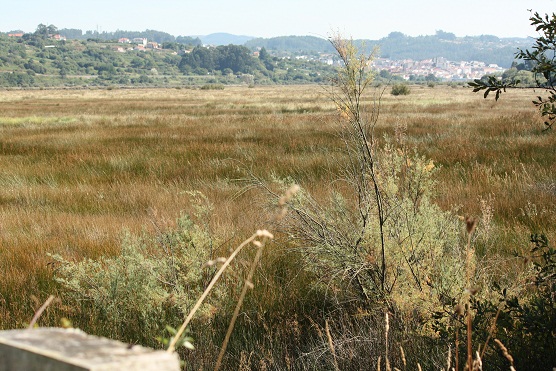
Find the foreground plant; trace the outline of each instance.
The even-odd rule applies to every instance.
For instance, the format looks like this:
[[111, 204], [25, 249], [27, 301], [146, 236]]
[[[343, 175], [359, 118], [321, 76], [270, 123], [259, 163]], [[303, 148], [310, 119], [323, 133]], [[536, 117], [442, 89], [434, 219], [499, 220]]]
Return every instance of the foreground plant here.
[[[240, 295], [232, 316], [214, 369], [219, 370], [222, 364], [223, 358], [242, 305], [244, 301], [248, 289], [253, 289], [254, 286], [252, 282], [254, 274], [262, 256], [263, 249], [268, 240], [275, 238], [268, 230], [259, 230], [241, 243], [230, 255], [227, 259], [221, 259], [209, 262], [210, 266], [220, 260], [224, 262], [212, 279], [189, 313], [179, 330], [176, 331], [166, 350], [171, 353], [175, 351], [176, 347], [180, 342], [185, 331], [192, 318], [203, 303], [224, 272], [244, 247], [253, 244], [257, 249], [255, 256], [252, 261]], [[285, 214], [286, 210], [284, 206], [295, 194], [300, 187], [293, 185], [286, 192], [279, 202], [281, 209], [277, 219], [281, 219]]]
[[[406, 146], [403, 140], [394, 141], [386, 139], [380, 144], [374, 132], [379, 119], [381, 92], [374, 96], [367, 91], [374, 78], [369, 66], [373, 56], [360, 53], [352, 41], [336, 36], [330, 40], [343, 64], [328, 92], [338, 111], [339, 136], [343, 139], [345, 157], [339, 156], [330, 160], [343, 164], [327, 200], [318, 200], [303, 188], [288, 204], [291, 212], [280, 222], [279, 229], [285, 232], [293, 246], [297, 246], [305, 258], [306, 268], [312, 271], [319, 280], [315, 285], [322, 285], [338, 303], [349, 301], [366, 310], [385, 308], [402, 316], [421, 317], [421, 326], [442, 296], [452, 296], [462, 291], [464, 283], [457, 277], [463, 269], [463, 255], [459, 248], [459, 234], [456, 218], [433, 203], [435, 166], [432, 161], [422, 157]], [[260, 179], [254, 178], [253, 182], [267, 191], [277, 199], [281, 193]]]
[[[122, 242], [121, 253], [114, 257], [102, 257], [98, 259], [87, 259], [77, 262], [72, 261], [59, 255], [52, 255], [56, 265], [55, 278], [63, 288], [62, 298], [67, 301], [79, 304], [73, 315], [85, 317], [80, 320], [88, 322], [87, 317], [93, 318], [103, 335], [153, 346], [157, 345], [155, 340], [163, 331], [166, 325], [178, 322], [182, 313], [188, 313], [214, 274], [214, 267], [207, 266], [206, 262], [214, 259], [215, 248], [219, 243], [203, 223], [197, 223], [188, 215], [184, 214], [178, 219], [175, 227], [160, 232], [153, 236], [146, 234], [139, 236], [125, 235]], [[212, 211], [212, 206], [200, 193], [194, 193], [197, 209], [195, 215], [195, 219], [205, 219]], [[202, 316], [206, 321], [214, 315], [215, 307], [206, 303], [202, 310]], [[219, 290], [213, 294], [213, 304], [225, 299], [225, 290]]]
[[[462, 303], [455, 306], [454, 313], [449, 307], [442, 313], [437, 313], [434, 327], [443, 342], [451, 343], [455, 338], [455, 365], [458, 370], [458, 351], [466, 351], [467, 359], [466, 364], [475, 364], [479, 359], [486, 369], [511, 369], [544, 370], [553, 368], [556, 364], [556, 344], [553, 340], [556, 326], [556, 251], [544, 234], [531, 234], [530, 239], [532, 246], [527, 256], [522, 256], [524, 285], [517, 292], [515, 288], [501, 288], [498, 283], [492, 282], [493, 294], [489, 297], [476, 296], [476, 289], [467, 290]], [[470, 363], [470, 354], [477, 354]], [[459, 340], [462, 336], [466, 337], [467, 342]], [[450, 318], [449, 323], [443, 320]], [[471, 339], [474, 344], [471, 348]]]
[[[58, 264], [57, 281], [64, 286], [68, 298], [86, 303], [88, 310], [104, 316], [99, 320], [108, 325], [109, 331], [130, 326], [139, 326], [146, 337], [151, 336], [167, 347], [167, 351], [171, 353], [181, 346], [193, 350], [193, 338], [185, 335], [189, 325], [197, 313], [204, 308], [205, 313], [212, 308], [205, 303], [211, 292], [216, 291], [216, 300], [223, 301], [225, 288], [218, 289], [217, 284], [224, 273], [246, 246], [254, 246], [257, 250], [252, 260], [215, 365], [215, 371], [221, 367], [228, 343], [248, 290], [254, 288], [253, 277], [261, 259], [264, 245], [275, 236], [266, 230], [259, 230], [236, 247], [228, 258], [209, 259], [209, 255], [213, 255], [213, 241], [210, 234], [191, 221], [187, 215], [178, 220], [178, 229], [155, 237], [166, 251], [163, 255], [154, 249], [146, 239], [126, 240], [121, 255], [115, 258], [83, 261], [78, 263], [71, 262], [58, 255], [51, 255]], [[280, 219], [286, 214], [285, 206], [297, 192], [298, 188], [294, 184], [279, 201], [280, 211], [276, 219]], [[165, 329], [171, 338], [152, 336], [158, 331], [168, 322], [174, 323], [179, 315], [188, 313], [179, 330], [166, 324]], [[198, 192], [192, 192], [193, 197], [205, 202], [196, 204], [197, 216], [211, 212], [211, 206], [203, 195]], [[120, 337], [126, 333], [109, 332], [110, 336]], [[201, 267], [199, 271], [192, 271], [191, 266]], [[219, 268], [213, 272], [212, 267], [220, 264]], [[209, 272], [209, 276], [203, 273], [205, 269]], [[169, 311], [173, 312], [173, 317], [168, 316]]]

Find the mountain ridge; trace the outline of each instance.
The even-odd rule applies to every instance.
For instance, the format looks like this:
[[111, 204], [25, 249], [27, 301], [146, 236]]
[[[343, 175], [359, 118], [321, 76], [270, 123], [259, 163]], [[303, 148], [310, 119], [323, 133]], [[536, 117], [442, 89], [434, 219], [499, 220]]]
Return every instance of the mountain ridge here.
[[231, 44], [236, 45], [242, 45], [256, 37], [244, 35], [237, 35], [229, 33], [223, 32], [216, 32], [218, 33], [213, 33], [206, 35], [196, 35], [191, 37], [196, 37], [200, 39], [203, 44], [212, 45], [227, 45]]

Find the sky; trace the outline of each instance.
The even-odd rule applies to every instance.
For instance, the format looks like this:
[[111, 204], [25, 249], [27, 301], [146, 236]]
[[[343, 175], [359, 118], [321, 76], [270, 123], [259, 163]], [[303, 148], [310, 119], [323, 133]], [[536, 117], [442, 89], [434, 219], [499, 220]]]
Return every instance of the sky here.
[[85, 30], [113, 31], [117, 30], [140, 31], [147, 29], [167, 32], [175, 36], [206, 35], [219, 32], [258, 37], [268, 37], [292, 35], [326, 37], [338, 32], [344, 36], [359, 39], [380, 39], [395, 31], [411, 36], [432, 35], [439, 30], [453, 33], [457, 36], [493, 35], [501, 37], [533, 37], [537, 35], [529, 20], [530, 14], [529, 9], [542, 14], [556, 12], [556, 0], [323, 0], [147, 0], [18, 0], [14, 1], [0, 0], [0, 31], [4, 32], [21, 29], [26, 32], [33, 32], [38, 24], [54, 25], [59, 28], [75, 28]]

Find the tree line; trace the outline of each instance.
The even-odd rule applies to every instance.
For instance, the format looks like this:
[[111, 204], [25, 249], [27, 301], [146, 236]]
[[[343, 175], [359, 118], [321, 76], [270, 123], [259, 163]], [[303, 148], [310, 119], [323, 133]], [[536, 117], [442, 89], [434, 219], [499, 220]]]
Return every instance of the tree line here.
[[206, 47], [192, 44], [184, 45], [174, 41], [165, 41], [156, 49], [140, 50], [133, 44], [124, 44], [92, 38], [85, 40], [56, 40], [52, 37], [61, 32], [54, 26], [39, 25], [34, 33], [27, 33], [20, 37], [9, 37], [5, 34], [0, 34], [0, 87], [96, 86], [123, 85], [160, 86], [177, 86], [185, 84], [212, 83], [230, 84], [239, 83], [287, 84], [292, 83], [323, 83], [333, 71], [332, 67], [318, 62], [284, 58], [273, 57], [263, 48], [258, 54], [244, 46], [232, 45], [213, 47]]

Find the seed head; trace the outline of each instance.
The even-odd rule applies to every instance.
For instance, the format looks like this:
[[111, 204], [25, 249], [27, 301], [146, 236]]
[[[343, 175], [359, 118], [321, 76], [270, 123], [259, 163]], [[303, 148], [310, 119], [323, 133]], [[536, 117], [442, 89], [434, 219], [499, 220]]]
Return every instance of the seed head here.
[[426, 172], [430, 172], [435, 166], [433, 160], [430, 160], [428, 164], [424, 167], [424, 169]]
[[478, 293], [478, 288], [474, 288], [472, 287], [465, 290], [471, 295], [474, 295]]
[[266, 237], [272, 239], [274, 238], [273, 234], [271, 233], [267, 230], [257, 230], [256, 235], [259, 237]]
[[472, 234], [474, 232], [477, 222], [477, 221], [475, 218], [468, 216], [465, 217], [466, 229], [468, 234]]
[[513, 366], [514, 361], [512, 356], [509, 354], [508, 350], [504, 345], [499, 339], [494, 339], [494, 342], [499, 346], [502, 351], [504, 356], [511, 364]]

